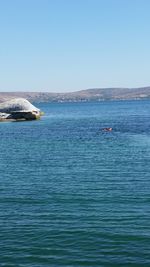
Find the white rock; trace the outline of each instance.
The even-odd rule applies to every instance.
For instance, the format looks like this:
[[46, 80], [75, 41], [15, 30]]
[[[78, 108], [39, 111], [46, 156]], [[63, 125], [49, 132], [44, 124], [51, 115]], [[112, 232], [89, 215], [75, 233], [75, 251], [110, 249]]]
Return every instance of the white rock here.
[[27, 111], [32, 112], [30, 111], [35, 111], [40, 112], [40, 110], [34, 106], [27, 100], [23, 98], [17, 98], [1, 103], [0, 104], [0, 112], [6, 113], [10, 113], [9, 114], [13, 112], [14, 111], [23, 111], [21, 112]]
[[39, 118], [40, 118], [41, 113], [40, 109], [37, 108], [33, 105], [27, 100], [23, 98], [17, 98], [1, 103], [0, 104], [0, 119], [1, 121], [6, 119], [7, 120], [22, 120], [20, 119], [29, 120], [33, 120]]

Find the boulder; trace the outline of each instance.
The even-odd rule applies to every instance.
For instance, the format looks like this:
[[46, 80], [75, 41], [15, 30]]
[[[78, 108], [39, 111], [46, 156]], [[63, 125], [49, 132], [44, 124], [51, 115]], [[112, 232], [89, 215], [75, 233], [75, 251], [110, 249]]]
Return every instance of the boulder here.
[[32, 120], [39, 119], [41, 115], [41, 111], [33, 105], [27, 100], [23, 98], [17, 98], [1, 103], [0, 104], [0, 121], [6, 121], [11, 120], [9, 121], [27, 120]]
[[0, 113], [0, 121], [4, 121], [10, 118], [10, 114], [4, 113]]

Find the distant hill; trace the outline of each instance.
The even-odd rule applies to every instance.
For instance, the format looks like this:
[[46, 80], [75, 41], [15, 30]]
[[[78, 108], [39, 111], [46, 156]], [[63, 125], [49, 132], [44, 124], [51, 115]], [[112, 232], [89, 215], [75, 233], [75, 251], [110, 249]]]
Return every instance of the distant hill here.
[[61, 93], [39, 92], [0, 92], [0, 102], [7, 100], [11, 98], [19, 97], [23, 97], [27, 99], [32, 102], [71, 102], [100, 101], [111, 100], [109, 101], [118, 100], [135, 100], [150, 99], [150, 87], [143, 87], [141, 88], [101, 88], [88, 89], [75, 92], [65, 93]]

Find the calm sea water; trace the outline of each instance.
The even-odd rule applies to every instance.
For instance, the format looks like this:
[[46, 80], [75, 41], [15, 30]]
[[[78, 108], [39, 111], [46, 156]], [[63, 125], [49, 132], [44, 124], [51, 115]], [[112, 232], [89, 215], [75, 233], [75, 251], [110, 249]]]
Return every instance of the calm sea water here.
[[[150, 131], [150, 101], [123, 102], [77, 103], [36, 104], [45, 112], [45, 116], [39, 121], [0, 124], [0, 253], [0, 266], [11, 267], [41, 267], [58, 266], [75, 267], [86, 266], [90, 267], [99, 266], [117, 267], [122, 266], [150, 266]], [[104, 132], [100, 130], [105, 127], [113, 127], [113, 132]]]

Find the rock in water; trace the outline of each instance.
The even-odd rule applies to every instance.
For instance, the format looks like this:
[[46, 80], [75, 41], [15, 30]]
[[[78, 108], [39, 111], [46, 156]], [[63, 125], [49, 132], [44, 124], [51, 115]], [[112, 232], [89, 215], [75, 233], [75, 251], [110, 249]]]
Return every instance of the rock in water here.
[[4, 121], [11, 120], [9, 121], [26, 120], [32, 120], [39, 119], [41, 115], [41, 111], [33, 105], [27, 100], [23, 98], [17, 98], [1, 103], [0, 104], [0, 121]]

